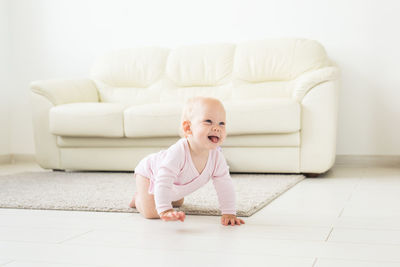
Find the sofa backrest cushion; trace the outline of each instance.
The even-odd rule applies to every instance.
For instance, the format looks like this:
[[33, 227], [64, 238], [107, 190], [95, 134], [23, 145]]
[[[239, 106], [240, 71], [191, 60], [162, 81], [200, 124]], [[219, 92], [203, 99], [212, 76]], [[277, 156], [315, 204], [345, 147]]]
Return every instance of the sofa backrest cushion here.
[[327, 64], [327, 59], [325, 49], [317, 42], [312, 40], [300, 39], [271, 39], [269, 40], [245, 42], [237, 45], [236, 49], [234, 65], [234, 78], [254, 83], [256, 82], [275, 81], [285, 81], [294, 79], [299, 75], [307, 71], [320, 68]]
[[230, 99], [237, 100], [249, 99], [268, 98], [291, 98], [293, 89], [293, 81], [270, 81], [254, 83], [249, 82], [241, 80], [235, 80], [235, 81], [232, 87]]
[[330, 64], [323, 47], [316, 41], [304, 39], [269, 39], [265, 40], [246, 42], [235, 44], [208, 44], [184, 46], [172, 49], [153, 47], [145, 47], [115, 51], [102, 56], [93, 66], [91, 75], [99, 91], [101, 102], [119, 102], [129, 105], [135, 105], [162, 102], [184, 102], [188, 97], [200, 95], [216, 97], [221, 100], [240, 99], [249, 99], [269, 97], [290, 97], [293, 89], [292, 81], [302, 73], [323, 67]]
[[139, 47], [141, 48], [125, 49], [119, 50], [108, 53], [98, 59], [93, 66], [91, 71], [91, 75], [93, 79], [101, 82], [110, 86], [119, 87], [128, 87], [143, 88], [148, 87], [158, 80], [164, 74], [166, 61], [168, 54], [168, 49], [156, 47]]
[[234, 51], [235, 47], [233, 44], [215, 44], [213, 45], [196, 45], [180, 47], [175, 49], [170, 52], [167, 63], [166, 70], [167, 77], [171, 80], [178, 86], [182, 87], [197, 86], [215, 86], [224, 83], [230, 76], [232, 72]]

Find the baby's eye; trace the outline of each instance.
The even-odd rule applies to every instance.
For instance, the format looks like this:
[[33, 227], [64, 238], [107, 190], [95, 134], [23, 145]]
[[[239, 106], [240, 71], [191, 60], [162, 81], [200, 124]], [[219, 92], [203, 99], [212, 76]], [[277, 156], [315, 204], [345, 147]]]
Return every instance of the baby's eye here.
[[211, 125], [212, 121], [210, 120], [205, 120], [206, 123], [210, 123]]
[[225, 123], [224, 122], [220, 122], [220, 125], [225, 126]]

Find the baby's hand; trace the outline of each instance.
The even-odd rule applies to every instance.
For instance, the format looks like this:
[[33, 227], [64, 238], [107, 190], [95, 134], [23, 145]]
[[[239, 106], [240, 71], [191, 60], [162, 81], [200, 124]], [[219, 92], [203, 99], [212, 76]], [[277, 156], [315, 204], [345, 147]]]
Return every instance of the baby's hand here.
[[245, 222], [241, 219], [237, 218], [235, 215], [229, 214], [223, 214], [221, 218], [221, 223], [226, 226], [230, 224], [230, 225], [234, 226], [236, 223], [236, 225], [245, 224]]
[[181, 211], [179, 212], [175, 211], [174, 209], [170, 209], [170, 210], [165, 211], [160, 214], [160, 218], [164, 221], [174, 221], [179, 220], [183, 222], [185, 218], [185, 213]]

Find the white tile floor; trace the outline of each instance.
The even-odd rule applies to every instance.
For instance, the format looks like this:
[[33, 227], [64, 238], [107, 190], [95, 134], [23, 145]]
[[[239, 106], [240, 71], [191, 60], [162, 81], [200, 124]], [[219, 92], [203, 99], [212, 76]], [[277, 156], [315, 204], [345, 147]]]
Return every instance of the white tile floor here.
[[[342, 157], [331, 170], [321, 177], [305, 179], [260, 211], [249, 218], [244, 218], [246, 225], [234, 227], [225, 227], [219, 224], [219, 217], [211, 216], [188, 216], [184, 223], [178, 222], [163, 222], [159, 220], [146, 220], [138, 214], [120, 213], [107, 213], [6, 209], [0, 209], [0, 266], [14, 267], [19, 266], [61, 267], [72, 266], [252, 266], [327, 267], [335, 266], [370, 267], [374, 266], [385, 267], [400, 266], [400, 157], [364, 158]], [[0, 165], [0, 174], [4, 174], [42, 169], [33, 163], [20, 163], [9, 165]]]

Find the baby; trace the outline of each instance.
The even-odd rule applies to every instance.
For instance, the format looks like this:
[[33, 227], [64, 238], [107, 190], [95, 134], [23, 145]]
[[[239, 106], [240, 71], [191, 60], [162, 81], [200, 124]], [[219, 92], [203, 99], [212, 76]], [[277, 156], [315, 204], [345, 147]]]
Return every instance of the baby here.
[[225, 126], [226, 122], [226, 114], [222, 103], [217, 99], [205, 97], [193, 97], [187, 101], [183, 111], [181, 125], [181, 134], [182, 138], [166, 150], [151, 154], [141, 160], [135, 169], [135, 174], [137, 190], [129, 207], [135, 208], [146, 218], [160, 218], [165, 221], [174, 221], [179, 220], [183, 222], [186, 214], [182, 211], [178, 212], [172, 208], [183, 205], [184, 197], [198, 189], [212, 179], [218, 198], [222, 215], [221, 220], [222, 225], [237, 225], [244, 224], [243, 220], [236, 217], [235, 200], [235, 194], [232, 181], [229, 172], [229, 168], [219, 147], [223, 142], [226, 136]]

